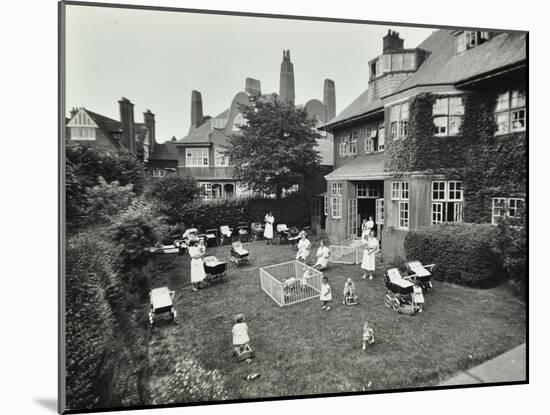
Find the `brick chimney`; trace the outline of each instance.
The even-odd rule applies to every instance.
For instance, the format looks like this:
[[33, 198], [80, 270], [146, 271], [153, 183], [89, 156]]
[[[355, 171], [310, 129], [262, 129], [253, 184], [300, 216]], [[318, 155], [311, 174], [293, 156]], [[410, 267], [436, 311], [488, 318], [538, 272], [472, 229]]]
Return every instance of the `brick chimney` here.
[[387, 35], [383, 37], [383, 53], [400, 50], [403, 49], [404, 44], [404, 40], [399, 37], [399, 33], [390, 29], [389, 28]]
[[283, 60], [281, 64], [280, 75], [280, 88], [279, 95], [281, 100], [290, 102], [294, 105], [295, 101], [294, 74], [293, 65], [290, 59], [290, 50], [283, 50]]
[[203, 122], [203, 114], [202, 97], [200, 91], [193, 90], [191, 100], [191, 122], [190, 131], [191, 131], [200, 126]]
[[152, 153], [153, 150], [156, 143], [155, 117], [155, 114], [153, 113], [148, 109], [147, 111], [143, 113], [143, 115], [144, 123], [147, 128], [149, 132], [149, 140], [150, 152]]
[[70, 119], [72, 120], [75, 116], [78, 113], [79, 109], [75, 107], [73, 107], [70, 112]]
[[252, 96], [260, 96], [261, 94], [261, 84], [259, 80], [254, 79], [250, 78], [246, 78], [245, 83], [245, 92], [246, 92]]
[[323, 102], [326, 108], [327, 114], [327, 122], [336, 116], [335, 85], [334, 81], [329, 79], [325, 79], [324, 83], [323, 96]]
[[134, 113], [134, 104], [130, 102], [127, 98], [123, 97], [119, 102], [120, 114], [120, 119], [123, 130], [121, 140], [121, 145], [134, 154], [136, 153], [135, 138]]

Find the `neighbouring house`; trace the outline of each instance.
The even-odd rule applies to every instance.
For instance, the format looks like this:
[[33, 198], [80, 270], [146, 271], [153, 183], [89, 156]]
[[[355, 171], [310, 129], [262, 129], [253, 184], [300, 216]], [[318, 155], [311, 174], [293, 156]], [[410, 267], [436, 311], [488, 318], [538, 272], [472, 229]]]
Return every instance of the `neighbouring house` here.
[[[228, 109], [214, 117], [204, 116], [202, 96], [199, 91], [191, 91], [191, 124], [187, 135], [174, 143], [178, 151], [178, 174], [193, 176], [200, 187], [203, 198], [210, 199], [230, 198], [249, 195], [252, 193], [234, 177], [233, 170], [228, 157], [223, 155], [223, 148], [234, 134], [238, 134], [241, 126], [246, 123], [239, 106], [251, 104], [251, 98], [262, 95], [260, 80], [246, 78], [244, 91], [238, 92], [231, 101]], [[322, 125], [335, 116], [335, 89], [333, 80], [325, 79], [323, 101], [316, 99], [310, 100], [302, 106], [311, 118], [318, 120], [317, 125]], [[322, 131], [322, 138], [317, 141], [322, 160], [322, 174], [308, 180], [307, 187], [311, 192], [320, 193], [326, 188], [325, 174], [332, 170], [332, 135]], [[283, 60], [281, 64], [279, 98], [294, 103], [294, 70], [289, 51], [283, 51]]]
[[408, 231], [447, 222], [497, 223], [500, 217], [517, 217], [526, 200], [527, 127], [526, 98], [527, 67], [526, 52], [527, 34], [523, 32], [500, 32], [457, 30], [437, 30], [416, 48], [406, 48], [398, 33], [390, 30], [383, 39], [382, 53], [369, 62], [370, 74], [368, 88], [340, 113], [321, 127], [334, 135], [334, 171], [325, 176], [328, 182], [325, 204], [327, 234], [333, 239], [341, 240], [358, 236], [361, 220], [373, 216], [382, 246], [382, 256], [389, 259], [404, 255], [403, 240]]
[[134, 104], [126, 98], [119, 100], [120, 121], [99, 114], [85, 108], [73, 108], [70, 113], [70, 117], [66, 124], [66, 137], [68, 146], [75, 143], [116, 149], [123, 149], [132, 153], [144, 163], [146, 169], [151, 176], [158, 177], [176, 173], [177, 163], [177, 151], [173, 142], [160, 143], [156, 142], [155, 123], [155, 116], [149, 109], [143, 115], [143, 123], [134, 122]]

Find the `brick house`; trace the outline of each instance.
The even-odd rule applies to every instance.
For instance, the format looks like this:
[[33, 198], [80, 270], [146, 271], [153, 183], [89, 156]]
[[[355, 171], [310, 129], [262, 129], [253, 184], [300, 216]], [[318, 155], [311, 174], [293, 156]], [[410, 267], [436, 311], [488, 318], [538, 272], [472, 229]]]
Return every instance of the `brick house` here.
[[322, 128], [334, 134], [334, 171], [325, 176], [328, 182], [325, 203], [327, 233], [332, 239], [341, 240], [359, 235], [361, 219], [371, 216], [375, 219], [377, 234], [381, 240], [383, 257], [404, 256], [403, 241], [408, 231], [445, 222], [496, 223], [501, 216], [517, 216], [526, 199], [526, 124], [527, 34], [519, 32], [510, 33], [456, 30], [437, 30], [416, 48], [406, 49], [398, 33], [390, 30], [383, 40], [382, 54], [369, 61], [370, 74], [368, 89]]
[[[223, 156], [223, 146], [227, 145], [233, 134], [238, 134], [241, 126], [246, 122], [241, 113], [240, 106], [252, 104], [250, 98], [262, 95], [260, 80], [246, 78], [244, 90], [236, 94], [231, 101], [228, 109], [214, 117], [204, 116], [202, 96], [199, 91], [192, 91], [191, 100], [191, 123], [188, 134], [175, 142], [178, 152], [178, 174], [193, 176], [197, 182], [205, 199], [231, 198], [249, 195], [249, 190], [239, 184], [233, 173], [228, 157]], [[323, 101], [316, 99], [310, 100], [302, 106], [311, 118], [317, 118], [319, 127], [335, 116], [335, 96], [334, 81], [325, 79]], [[324, 175], [332, 170], [332, 134], [323, 132], [323, 137], [318, 140], [318, 150], [321, 155], [323, 173], [306, 184], [312, 192], [322, 193], [326, 187]], [[289, 51], [283, 51], [280, 75], [280, 89], [278, 98], [294, 103], [294, 70]], [[275, 93], [271, 97], [278, 97]]]
[[152, 177], [161, 177], [168, 174], [175, 174], [177, 165], [177, 152], [173, 142], [160, 143], [156, 142], [155, 123], [155, 116], [149, 109], [143, 115], [143, 123], [134, 122], [134, 104], [126, 98], [119, 100], [120, 122], [85, 108], [73, 108], [66, 123], [67, 139], [67, 144], [76, 143], [107, 148], [124, 149], [136, 155], [139, 160], [143, 161], [146, 169]]

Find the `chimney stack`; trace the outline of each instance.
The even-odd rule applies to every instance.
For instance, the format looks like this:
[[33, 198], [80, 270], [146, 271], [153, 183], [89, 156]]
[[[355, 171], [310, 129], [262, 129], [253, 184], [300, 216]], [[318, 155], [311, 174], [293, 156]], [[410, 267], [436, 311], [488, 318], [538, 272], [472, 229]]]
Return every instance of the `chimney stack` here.
[[130, 102], [127, 98], [123, 97], [119, 102], [120, 114], [120, 118], [123, 132], [122, 133], [121, 144], [129, 151], [134, 154], [136, 153], [135, 140], [134, 112], [134, 104]]
[[70, 112], [70, 119], [72, 120], [75, 116], [78, 113], [79, 109], [75, 107], [73, 107]]
[[144, 114], [143, 112], [144, 123], [147, 128], [149, 132], [149, 142], [150, 150], [151, 154], [153, 150], [156, 143], [156, 139], [155, 118], [155, 114], [153, 113], [148, 109]]
[[202, 97], [200, 92], [193, 90], [191, 100], [191, 124], [190, 131], [191, 131], [200, 126], [203, 122], [203, 114]]
[[399, 37], [399, 33], [390, 29], [389, 28], [387, 35], [383, 37], [383, 53], [400, 50], [403, 49], [404, 44], [404, 40]]
[[324, 83], [323, 96], [323, 102], [326, 108], [327, 116], [327, 122], [334, 118], [336, 114], [335, 86], [334, 80], [329, 79], [325, 79]]
[[292, 63], [290, 59], [290, 50], [283, 50], [283, 60], [281, 64], [280, 77], [280, 88], [279, 95], [281, 100], [289, 102], [293, 105], [295, 104], [294, 72]]
[[261, 85], [260, 81], [252, 78], [246, 78], [245, 83], [245, 92], [252, 96], [260, 96], [261, 94]]

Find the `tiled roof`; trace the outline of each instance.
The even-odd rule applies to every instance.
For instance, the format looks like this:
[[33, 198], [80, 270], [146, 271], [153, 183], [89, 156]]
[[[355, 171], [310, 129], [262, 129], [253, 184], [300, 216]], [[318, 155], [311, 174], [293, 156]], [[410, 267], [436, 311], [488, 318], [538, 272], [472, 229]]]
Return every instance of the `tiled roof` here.
[[326, 125], [332, 124], [361, 115], [366, 114], [375, 110], [382, 109], [383, 105], [382, 100], [373, 96], [372, 89], [369, 88], [365, 91], [349, 105], [334, 118], [326, 123]]
[[[223, 129], [220, 130], [212, 128], [210, 119], [209, 119], [189, 133], [189, 134], [176, 142], [179, 144], [186, 143], [191, 144], [195, 144], [210, 143], [214, 142], [224, 144], [227, 139], [224, 133]], [[228, 109], [213, 118], [227, 118], [229, 114], [230, 109]]]
[[368, 179], [373, 180], [381, 180], [388, 174], [384, 172], [384, 153], [375, 153], [361, 156], [336, 169], [324, 177], [328, 180], [364, 180]]
[[163, 143], [155, 143], [153, 152], [149, 155], [149, 160], [173, 160], [178, 161], [178, 152], [176, 147], [173, 142], [169, 141]]
[[418, 70], [400, 85], [392, 94], [420, 85], [441, 84], [454, 84], [513, 65], [526, 61], [526, 33], [503, 33], [499, 34], [489, 41], [459, 54], [456, 54], [455, 38], [451, 30], [437, 30], [418, 46], [420, 48], [432, 52]]

